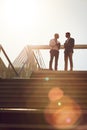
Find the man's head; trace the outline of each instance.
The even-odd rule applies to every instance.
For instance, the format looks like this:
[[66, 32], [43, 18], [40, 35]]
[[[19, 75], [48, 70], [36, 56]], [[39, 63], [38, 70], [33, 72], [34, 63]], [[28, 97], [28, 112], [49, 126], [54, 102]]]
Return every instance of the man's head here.
[[66, 38], [70, 38], [70, 34], [71, 36], [70, 32], [66, 32], [66, 35], [65, 33]]
[[55, 39], [58, 39], [59, 38], [59, 34], [57, 33], [55, 33], [54, 36]]

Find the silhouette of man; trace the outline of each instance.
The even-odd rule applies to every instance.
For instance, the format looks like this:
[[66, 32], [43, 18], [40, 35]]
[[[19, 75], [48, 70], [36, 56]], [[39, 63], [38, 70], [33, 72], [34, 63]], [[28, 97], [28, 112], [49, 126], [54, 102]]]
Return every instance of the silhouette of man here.
[[49, 69], [52, 70], [53, 59], [55, 58], [55, 60], [54, 69], [57, 70], [58, 64], [59, 52], [60, 46], [60, 42], [58, 41], [59, 37], [59, 34], [55, 33], [54, 36], [54, 38], [50, 40], [49, 47], [50, 45], [50, 58], [49, 65]]
[[73, 55], [73, 50], [75, 42], [74, 38], [71, 38], [70, 35], [71, 35], [70, 32], [67, 32], [65, 35], [65, 36], [67, 39], [64, 44], [64, 50], [65, 48], [64, 52], [64, 56], [65, 66], [65, 71], [67, 71], [68, 67], [68, 60], [69, 58], [70, 66], [70, 71], [74, 70], [73, 69], [73, 57], [72, 59]]

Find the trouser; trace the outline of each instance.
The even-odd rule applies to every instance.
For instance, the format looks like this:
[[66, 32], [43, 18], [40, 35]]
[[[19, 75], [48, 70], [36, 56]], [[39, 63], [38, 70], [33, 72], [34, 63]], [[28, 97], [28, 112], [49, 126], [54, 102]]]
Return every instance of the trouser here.
[[65, 69], [64, 67], [65, 71], [68, 69], [68, 60], [69, 58], [70, 66], [70, 70], [73, 70], [73, 58], [72, 60], [73, 53], [71, 52], [66, 54], [65, 52], [64, 56], [65, 64]]
[[53, 59], [55, 58], [54, 69], [57, 70], [58, 62], [59, 55], [59, 51], [55, 50], [51, 50], [50, 52], [50, 56], [49, 69], [52, 70]]

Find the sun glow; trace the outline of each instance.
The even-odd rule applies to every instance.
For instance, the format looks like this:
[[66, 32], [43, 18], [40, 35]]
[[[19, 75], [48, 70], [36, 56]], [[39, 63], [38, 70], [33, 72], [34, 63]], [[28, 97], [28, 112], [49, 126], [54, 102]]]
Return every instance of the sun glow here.
[[35, 0], [34, 1], [32, 0], [7, 0], [9, 1], [5, 1], [4, 11], [4, 15], [6, 20], [6, 22], [10, 28], [14, 28], [16, 29], [20, 27], [23, 27], [21, 28], [25, 27], [25, 28], [29, 26], [29, 27], [34, 26], [34, 23], [38, 16], [37, 17], [38, 12], [38, 8], [37, 4]]

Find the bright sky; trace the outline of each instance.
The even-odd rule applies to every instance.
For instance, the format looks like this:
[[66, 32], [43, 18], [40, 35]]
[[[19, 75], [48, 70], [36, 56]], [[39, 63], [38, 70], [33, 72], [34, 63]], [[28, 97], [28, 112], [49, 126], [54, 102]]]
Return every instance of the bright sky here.
[[11, 60], [12, 61], [17, 57], [20, 52], [26, 45], [35, 44], [43, 44], [48, 45], [51, 38], [53, 38], [54, 33], [57, 32], [60, 34], [60, 39], [61, 44], [63, 44], [65, 40], [65, 32], [70, 31], [72, 35], [71, 36], [75, 38], [76, 45], [77, 44], [87, 44], [87, 28], [86, 30], [87, 22], [87, 0], [0, 0], [0, 44], [3, 46]]

